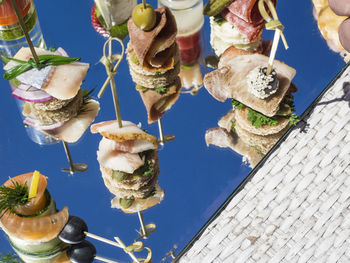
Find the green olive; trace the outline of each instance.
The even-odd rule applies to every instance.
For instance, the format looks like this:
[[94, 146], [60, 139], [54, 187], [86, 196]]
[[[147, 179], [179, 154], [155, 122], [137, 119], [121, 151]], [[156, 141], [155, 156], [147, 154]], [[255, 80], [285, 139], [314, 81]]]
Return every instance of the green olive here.
[[148, 31], [153, 29], [156, 23], [156, 14], [154, 10], [150, 4], [146, 4], [146, 8], [145, 9], [143, 4], [139, 4], [133, 9], [132, 14], [132, 19], [136, 26], [145, 31]]

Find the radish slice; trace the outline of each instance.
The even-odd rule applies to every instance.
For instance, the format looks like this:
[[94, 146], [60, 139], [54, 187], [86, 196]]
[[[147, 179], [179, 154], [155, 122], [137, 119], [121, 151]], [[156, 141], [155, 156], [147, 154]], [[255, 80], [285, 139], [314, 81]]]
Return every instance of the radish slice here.
[[20, 87], [13, 90], [12, 95], [14, 97], [20, 100], [36, 103], [43, 102], [53, 99], [53, 97], [49, 95], [49, 94], [42, 90], [36, 89], [31, 87], [29, 90], [24, 90], [22, 85], [20, 85]]

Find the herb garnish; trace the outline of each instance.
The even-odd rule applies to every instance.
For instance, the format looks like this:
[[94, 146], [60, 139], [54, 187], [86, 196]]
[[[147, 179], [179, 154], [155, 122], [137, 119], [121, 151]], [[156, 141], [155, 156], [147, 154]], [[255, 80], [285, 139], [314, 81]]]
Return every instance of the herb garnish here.
[[168, 88], [164, 86], [162, 87], [157, 87], [155, 90], [156, 92], [162, 95], [167, 93], [168, 92]]
[[215, 16], [214, 17], [214, 21], [220, 26], [225, 22], [227, 21], [219, 14]]
[[23, 263], [23, 262], [16, 254], [10, 253], [0, 253], [0, 262], [5, 263]]
[[2, 59], [5, 60], [12, 60], [17, 62], [20, 63], [20, 64], [10, 69], [4, 73], [4, 77], [6, 80], [10, 80], [20, 75], [25, 72], [30, 70], [34, 68], [39, 69], [43, 68], [47, 66], [54, 66], [63, 65], [75, 62], [80, 61], [81, 57], [69, 57], [54, 55], [40, 55], [42, 56], [38, 56], [39, 64], [36, 64], [35, 60], [31, 57], [28, 61], [24, 61], [13, 58], [6, 57]]
[[90, 95], [91, 95], [91, 93], [95, 90], [93, 89], [89, 91], [87, 89], [83, 89], [85, 90], [82, 90], [82, 102], [81, 106], [78, 111], [75, 117], [78, 117], [80, 114], [88, 112], [88, 111], [85, 106], [86, 106], [91, 99], [92, 99]]
[[[291, 125], [296, 125], [299, 121], [299, 116], [293, 113], [291, 114], [287, 114], [287, 115], [282, 112], [286, 111], [281, 109], [275, 116], [271, 117], [266, 116], [248, 107], [248, 119], [255, 128], [259, 128], [264, 125], [277, 125], [278, 121], [276, 119], [277, 116], [280, 117], [288, 118], [290, 122]], [[288, 111], [293, 112], [295, 111], [294, 106], [295, 108], [293, 101], [293, 95], [289, 94], [285, 96], [281, 103], [282, 104], [288, 107], [289, 107]], [[243, 109], [247, 107], [247, 106], [238, 101], [234, 99], [232, 99], [232, 105], [237, 109]]]
[[259, 128], [264, 125], [277, 125], [277, 120], [273, 117], [268, 117], [250, 108], [248, 108], [248, 119], [255, 128]]
[[246, 107], [245, 105], [238, 101], [234, 99], [232, 99], [232, 105], [237, 109], [242, 109]]
[[15, 207], [17, 206], [24, 205], [28, 202], [30, 201], [28, 197], [28, 188], [26, 184], [22, 185], [20, 184], [16, 181], [11, 180], [12, 185], [13, 187], [11, 188], [4, 185], [0, 186], [0, 219], [8, 210], [12, 212], [13, 212]]

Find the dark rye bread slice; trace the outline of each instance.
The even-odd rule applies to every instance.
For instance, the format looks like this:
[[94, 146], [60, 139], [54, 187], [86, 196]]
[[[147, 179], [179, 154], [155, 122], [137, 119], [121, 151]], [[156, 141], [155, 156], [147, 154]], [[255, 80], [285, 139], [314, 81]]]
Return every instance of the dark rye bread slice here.
[[279, 132], [289, 125], [289, 120], [288, 118], [280, 117], [275, 117], [277, 124], [275, 125], [262, 125], [262, 126], [258, 128], [254, 127], [248, 119], [248, 116], [249, 110], [247, 107], [243, 109], [236, 109], [235, 111], [235, 115], [236, 123], [238, 123], [241, 128], [251, 133], [264, 136], [278, 133]]
[[143, 102], [146, 108], [148, 117], [148, 123], [152, 123], [160, 119], [164, 115], [167, 110], [169, 110], [179, 97], [181, 89], [181, 81], [179, 76], [174, 83], [168, 87], [168, 91], [164, 94], [161, 94], [152, 89], [148, 89], [145, 91], [139, 91]]
[[148, 31], [144, 31], [135, 25], [132, 19], [129, 19], [128, 24], [128, 28], [130, 37], [130, 41], [133, 48], [139, 61], [141, 66], [156, 67], [161, 67], [165, 65], [169, 65], [170, 69], [173, 65], [173, 58], [164, 53], [165, 50], [172, 46], [175, 41], [177, 30], [176, 22], [174, 17], [170, 11], [167, 7], [155, 9], [157, 16], [157, 24], [152, 30]]
[[33, 103], [32, 106], [35, 109], [41, 111], [52, 111], [60, 109], [68, 105], [75, 97], [72, 98], [67, 100], [61, 100], [54, 98], [48, 101], [36, 103]]
[[[244, 55], [237, 56], [234, 54], [233, 59], [229, 59], [229, 57], [224, 57], [223, 62], [220, 62], [218, 69], [207, 74], [204, 79], [204, 83], [205, 87], [212, 96], [218, 100], [223, 102], [228, 98], [232, 98], [265, 115], [271, 117], [275, 115], [279, 109], [279, 105], [285, 95], [296, 72], [293, 68], [277, 60], [274, 61], [274, 69], [276, 70], [279, 80], [279, 87], [277, 92], [266, 99], [259, 99], [249, 92], [248, 86], [246, 78], [250, 71], [259, 66], [267, 66], [269, 57], [260, 54]], [[223, 56], [230, 56], [230, 52], [225, 52]]]
[[31, 111], [34, 115], [42, 124], [47, 125], [53, 124], [56, 123], [65, 122], [76, 116], [78, 112], [82, 105], [83, 99], [82, 92], [80, 89], [77, 94], [72, 101], [71, 101], [65, 106], [59, 109], [55, 110], [40, 110], [32, 106], [36, 103], [31, 103]]

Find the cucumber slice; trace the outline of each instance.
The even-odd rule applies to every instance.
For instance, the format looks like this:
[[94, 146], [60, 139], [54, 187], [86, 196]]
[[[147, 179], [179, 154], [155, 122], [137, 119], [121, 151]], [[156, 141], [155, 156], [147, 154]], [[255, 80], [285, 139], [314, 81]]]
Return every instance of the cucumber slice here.
[[29, 263], [49, 263], [56, 262], [57, 259], [64, 253], [66, 253], [66, 249], [70, 246], [66, 244], [65, 247], [63, 247], [56, 251], [51, 252], [53, 253], [48, 253], [40, 255], [41, 256], [36, 255], [23, 253], [19, 250], [13, 247], [14, 250], [24, 262]]

